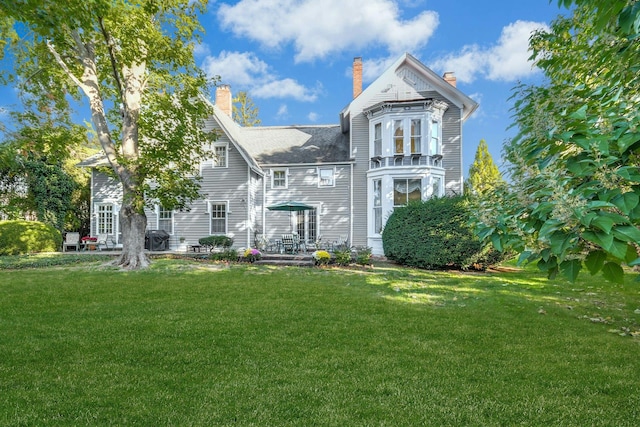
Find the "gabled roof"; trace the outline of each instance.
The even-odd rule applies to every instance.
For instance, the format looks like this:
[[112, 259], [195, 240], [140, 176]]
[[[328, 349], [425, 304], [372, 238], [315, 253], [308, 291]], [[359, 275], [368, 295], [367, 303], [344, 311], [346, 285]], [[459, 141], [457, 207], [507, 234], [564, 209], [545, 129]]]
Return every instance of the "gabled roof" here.
[[228, 115], [214, 105], [214, 119], [250, 165], [261, 174], [261, 166], [268, 165], [334, 163], [350, 161], [348, 136], [342, 134], [339, 125], [291, 126], [242, 127], [231, 119]]
[[348, 123], [344, 120], [353, 112], [358, 112], [368, 107], [368, 105], [375, 96], [388, 89], [390, 83], [397, 79], [396, 74], [402, 67], [409, 66], [423, 78], [436, 91], [462, 110], [462, 121], [466, 120], [478, 107], [478, 103], [471, 99], [461, 91], [447, 82], [441, 77], [409, 53], [404, 53], [375, 80], [344, 108], [340, 114], [342, 124], [344, 129], [348, 129]]
[[350, 161], [348, 136], [342, 133], [338, 125], [319, 125], [317, 126], [260, 127], [242, 128], [243, 133], [246, 137], [245, 148], [261, 165], [288, 164], [296, 164], [337, 163]]

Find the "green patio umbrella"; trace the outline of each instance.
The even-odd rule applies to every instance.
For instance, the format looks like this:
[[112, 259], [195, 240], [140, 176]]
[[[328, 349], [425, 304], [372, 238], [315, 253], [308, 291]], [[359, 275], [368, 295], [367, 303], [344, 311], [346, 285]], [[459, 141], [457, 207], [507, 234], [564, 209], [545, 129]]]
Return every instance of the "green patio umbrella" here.
[[[267, 207], [268, 210], [279, 211], [288, 211], [290, 214], [290, 223], [291, 221], [291, 213], [295, 211], [295, 212], [299, 211], [312, 210], [316, 208], [306, 204], [302, 202], [292, 201], [286, 201], [288, 202], [283, 202], [272, 205]], [[292, 231], [295, 232], [295, 230]]]

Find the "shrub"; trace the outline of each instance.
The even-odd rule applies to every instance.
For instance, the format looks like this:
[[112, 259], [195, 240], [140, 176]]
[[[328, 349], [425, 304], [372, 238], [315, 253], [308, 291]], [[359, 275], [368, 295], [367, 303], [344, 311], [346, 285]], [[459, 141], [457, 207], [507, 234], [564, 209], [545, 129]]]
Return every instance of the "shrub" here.
[[229, 248], [233, 245], [233, 239], [227, 236], [221, 235], [216, 235], [214, 236], [210, 236], [204, 237], [199, 239], [199, 244], [207, 248], [211, 251], [215, 248], [221, 248], [225, 250]]
[[314, 258], [316, 264], [319, 265], [325, 265], [329, 263], [331, 259], [331, 256], [327, 251], [323, 250], [319, 250], [312, 253], [312, 257]]
[[227, 249], [221, 252], [214, 252], [209, 254], [209, 259], [213, 261], [223, 261], [234, 262], [238, 261], [239, 257], [237, 250], [233, 249]]
[[13, 220], [9, 221], [0, 221], [0, 255], [17, 255], [38, 252], [49, 252], [58, 251], [62, 244], [62, 237], [59, 231], [53, 227], [36, 221]]
[[343, 266], [349, 265], [350, 264], [352, 260], [351, 253], [350, 249], [341, 249], [343, 250], [338, 250], [334, 251], [335, 260], [336, 264]]
[[372, 250], [368, 247], [357, 247], [355, 250], [355, 262], [359, 265], [371, 265]]
[[388, 259], [404, 265], [430, 269], [456, 268], [460, 269], [475, 268], [485, 268], [489, 262], [499, 262], [501, 259], [492, 248], [483, 247], [480, 241], [473, 233], [467, 222], [470, 215], [469, 205], [466, 198], [462, 196], [434, 198], [424, 202], [414, 202], [400, 208], [396, 208], [386, 223], [382, 236], [384, 252]]

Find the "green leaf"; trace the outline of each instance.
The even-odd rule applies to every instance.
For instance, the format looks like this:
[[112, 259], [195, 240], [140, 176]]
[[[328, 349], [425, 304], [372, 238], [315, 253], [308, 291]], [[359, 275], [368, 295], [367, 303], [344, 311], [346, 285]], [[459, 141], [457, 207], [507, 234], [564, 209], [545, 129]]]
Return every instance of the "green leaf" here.
[[558, 231], [553, 233], [550, 237], [550, 244], [552, 252], [562, 258], [565, 252], [570, 245], [572, 236]]
[[524, 262], [528, 262], [529, 261], [529, 257], [533, 254], [532, 253], [531, 251], [523, 251], [520, 255], [518, 259], [517, 264], [519, 266], [523, 264]]
[[575, 259], [573, 260], [569, 260], [565, 261], [560, 264], [560, 270], [565, 277], [571, 282], [575, 282], [576, 278], [577, 278], [579, 273], [582, 268], [582, 264], [580, 260]]
[[630, 147], [639, 141], [640, 141], [640, 134], [636, 133], [628, 133], [623, 136], [617, 141], [618, 147], [621, 153], [623, 153]]
[[640, 196], [633, 192], [627, 192], [617, 196], [610, 201], [617, 206], [621, 211], [627, 213], [633, 210], [640, 202]]
[[594, 251], [589, 253], [585, 259], [585, 265], [589, 271], [591, 275], [595, 275], [597, 273], [603, 268], [607, 255], [605, 251], [600, 250]]
[[491, 241], [494, 247], [497, 251], [502, 252], [503, 250], [503, 248], [501, 240], [500, 235], [496, 234], [492, 234], [491, 237]]
[[624, 272], [621, 266], [614, 262], [607, 262], [603, 267], [602, 272], [603, 270], [603, 276], [608, 280], [615, 283], [624, 284]]
[[569, 115], [569, 117], [574, 119], [581, 120], [586, 120], [587, 115], [586, 113], [588, 106], [589, 105], [585, 104], [581, 108], [574, 112]]
[[628, 244], [617, 239], [613, 239], [612, 244], [608, 250], [608, 252], [617, 258], [621, 260], [626, 259], [628, 247]]
[[613, 234], [616, 238], [626, 242], [640, 243], [640, 229], [634, 226], [628, 225], [624, 225], [620, 226], [616, 226], [613, 230]]
[[617, 175], [629, 181], [636, 182], [640, 182], [640, 172], [637, 166], [624, 166], [615, 171]]
[[591, 226], [595, 227], [605, 232], [606, 233], [610, 233], [612, 228], [615, 224], [615, 222], [612, 218], [605, 216], [596, 216], [591, 222]]
[[640, 257], [639, 257], [634, 260], [628, 263], [628, 265], [632, 267], [640, 265]]
[[548, 261], [543, 260], [542, 258], [537, 264], [538, 268], [542, 271], [550, 271], [557, 268], [557, 258], [555, 257], [550, 257]]
[[598, 231], [585, 231], [583, 234], [583, 238], [599, 246], [606, 251], [609, 251], [613, 241], [613, 236], [609, 234]]

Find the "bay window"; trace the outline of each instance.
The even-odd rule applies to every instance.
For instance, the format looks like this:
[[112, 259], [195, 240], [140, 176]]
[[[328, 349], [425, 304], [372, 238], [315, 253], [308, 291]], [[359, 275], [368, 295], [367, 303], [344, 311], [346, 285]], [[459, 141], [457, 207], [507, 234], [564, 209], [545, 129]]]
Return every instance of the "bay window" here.
[[411, 201], [420, 201], [422, 198], [422, 179], [394, 179], [393, 184], [393, 193], [394, 207], [403, 206], [407, 204]]

